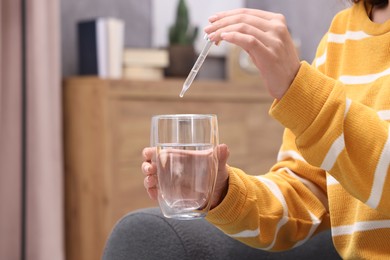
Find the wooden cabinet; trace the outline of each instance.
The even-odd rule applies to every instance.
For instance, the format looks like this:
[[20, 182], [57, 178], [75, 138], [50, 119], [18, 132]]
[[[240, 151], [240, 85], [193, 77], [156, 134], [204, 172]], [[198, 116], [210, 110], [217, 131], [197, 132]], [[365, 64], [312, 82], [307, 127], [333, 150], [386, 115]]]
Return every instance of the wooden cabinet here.
[[258, 86], [215, 81], [195, 81], [184, 97], [179, 98], [183, 80], [170, 80], [150, 82], [143, 82], [104, 80], [92, 77], [67, 78], [64, 82], [64, 121], [66, 224], [66, 248], [68, 260], [93, 260], [100, 259], [107, 238], [116, 222], [127, 212], [146, 207], [157, 206], [156, 202], [150, 200], [143, 186], [143, 175], [140, 170], [142, 159], [141, 152], [143, 148], [149, 145], [151, 115], [177, 113], [212, 113], [218, 116], [220, 136], [220, 143], [227, 143], [231, 152], [229, 164], [243, 169], [249, 174], [261, 174], [266, 172], [276, 159], [277, 152], [281, 143], [282, 127], [267, 114], [272, 101], [262, 86]]

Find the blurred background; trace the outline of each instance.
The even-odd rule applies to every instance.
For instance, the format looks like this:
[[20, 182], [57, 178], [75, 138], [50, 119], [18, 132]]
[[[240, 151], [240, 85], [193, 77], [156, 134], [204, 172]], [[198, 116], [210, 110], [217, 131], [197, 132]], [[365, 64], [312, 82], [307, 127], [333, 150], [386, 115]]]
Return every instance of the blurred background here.
[[[254, 126], [271, 124], [267, 120], [254, 123], [259, 116], [258, 103], [266, 99], [251, 94], [262, 81], [242, 51], [225, 43], [212, 49], [196, 80], [198, 91], [181, 103], [175, 100], [184, 75], [174, 69], [173, 48], [175, 44], [169, 38], [169, 30], [176, 20], [179, 0], [1, 0], [0, 8], [0, 62], [0, 259], [58, 260], [67, 259], [98, 259], [106, 238], [114, 223], [127, 211], [152, 204], [138, 204], [133, 207], [121, 207], [138, 199], [136, 192], [132, 198], [131, 191], [142, 192], [142, 177], [139, 171], [140, 156], [139, 148], [148, 144], [149, 114], [141, 112], [155, 106], [159, 111], [178, 112], [171, 106], [174, 102], [204, 111], [223, 108], [233, 113], [240, 101], [239, 113], [231, 120], [221, 114], [221, 129], [230, 129], [233, 141], [235, 137], [234, 130], [258, 132]], [[256, 8], [284, 14], [301, 59], [311, 62], [314, 57], [317, 45], [329, 26], [333, 16], [345, 6], [345, 1], [339, 0], [261, 0], [208, 1], [202, 0], [186, 0], [186, 16], [191, 26], [199, 28], [190, 45], [189, 63], [191, 67], [204, 42], [202, 31], [209, 16], [218, 11], [242, 7]], [[106, 41], [96, 41], [98, 29], [81, 33], [81, 23], [96, 25], [100, 18], [110, 18], [105, 33]], [[241, 141], [234, 150], [244, 158], [249, 151]], [[86, 53], [79, 51], [85, 43], [93, 58], [80, 62]], [[121, 196], [128, 196], [114, 213], [109, 212]], [[80, 67], [93, 64], [96, 71], [82, 74]], [[105, 72], [116, 67], [116, 74], [104, 74], [95, 68], [103, 64]], [[247, 83], [242, 89], [250, 90], [247, 94], [238, 92], [234, 85]], [[224, 87], [228, 90], [219, 97], [214, 89]], [[102, 43], [109, 46], [107, 53], [98, 51]], [[202, 92], [203, 87], [211, 91], [208, 98]], [[266, 118], [266, 108], [271, 101], [264, 102], [264, 118]], [[135, 168], [127, 168], [131, 157]], [[135, 134], [129, 138], [124, 136], [131, 131]], [[113, 195], [117, 189], [125, 195]], [[131, 117], [131, 123], [121, 123]], [[83, 148], [83, 143], [88, 143], [91, 147]], [[117, 175], [115, 169], [124, 166]], [[241, 101], [233, 100], [236, 95]], [[139, 176], [129, 178], [130, 174]]]
[[[173, 0], [158, 1], [154, 0], [146, 0], [141, 2], [133, 0], [114, 0], [110, 1], [100, 0], [62, 0], [61, 5], [62, 65], [62, 75], [68, 76], [77, 74], [77, 43], [76, 24], [79, 20], [103, 16], [112, 16], [125, 20], [125, 38], [124, 43], [126, 47], [144, 48], [156, 47], [166, 47], [168, 43], [167, 31], [169, 26], [174, 22], [176, 10], [177, 1]], [[321, 0], [314, 3], [308, 0], [287, 1], [277, 0], [266, 0], [262, 1], [248, 0], [220, 1], [202, 1], [188, 0], [189, 15], [191, 23], [198, 26], [200, 30], [207, 24], [207, 18], [216, 12], [241, 7], [256, 8], [284, 14], [288, 22], [292, 34], [300, 43], [301, 58], [308, 61], [313, 59], [318, 42], [326, 31], [334, 14], [346, 5], [343, 0], [333, 0], [329, 1]], [[222, 78], [226, 75], [218, 67], [224, 65], [217, 62], [216, 67], [210, 66], [211, 72], [207, 69], [202, 70], [203, 77]], [[202, 46], [203, 40], [201, 31], [197, 38], [196, 46], [198, 52]], [[214, 57], [223, 57], [220, 52], [214, 53]], [[215, 48], [211, 51], [217, 51], [224, 48]]]

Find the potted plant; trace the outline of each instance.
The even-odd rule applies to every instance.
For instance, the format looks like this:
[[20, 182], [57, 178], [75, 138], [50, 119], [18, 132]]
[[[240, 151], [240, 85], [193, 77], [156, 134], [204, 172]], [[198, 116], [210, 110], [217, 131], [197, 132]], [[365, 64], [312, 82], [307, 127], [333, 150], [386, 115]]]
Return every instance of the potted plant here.
[[175, 23], [169, 28], [169, 44], [168, 48], [170, 63], [169, 67], [167, 69], [167, 76], [176, 77], [186, 77], [190, 71], [195, 61], [196, 56], [195, 54], [194, 43], [196, 39], [198, 32], [198, 27], [191, 26], [189, 16], [189, 12], [185, 0], [179, 0], [177, 7]]

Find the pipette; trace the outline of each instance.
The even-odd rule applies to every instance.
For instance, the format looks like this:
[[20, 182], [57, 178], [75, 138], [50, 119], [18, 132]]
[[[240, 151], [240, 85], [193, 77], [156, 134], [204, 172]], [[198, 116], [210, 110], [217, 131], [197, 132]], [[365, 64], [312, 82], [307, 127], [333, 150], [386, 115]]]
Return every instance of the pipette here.
[[213, 43], [205, 34], [205, 40], [207, 41], [201, 52], [194, 65], [186, 79], [183, 85], [182, 91], [181, 92], [179, 96], [182, 98], [183, 97], [185, 92], [189, 89], [199, 70], [206, 58], [210, 49], [213, 44]]

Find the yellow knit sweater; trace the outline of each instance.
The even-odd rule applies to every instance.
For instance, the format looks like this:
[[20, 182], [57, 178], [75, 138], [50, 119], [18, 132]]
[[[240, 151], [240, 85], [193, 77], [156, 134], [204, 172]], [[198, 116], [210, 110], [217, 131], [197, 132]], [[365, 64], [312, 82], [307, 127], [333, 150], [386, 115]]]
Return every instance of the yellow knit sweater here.
[[278, 155], [277, 162], [267, 174], [258, 176], [247, 175], [239, 169], [231, 167], [229, 171], [229, 186], [227, 195], [220, 205], [210, 212], [207, 219], [230, 236], [256, 248], [273, 251], [285, 250], [298, 246], [320, 231], [331, 228], [333, 240], [339, 254], [346, 259], [390, 259], [390, 78], [390, 21], [383, 24], [373, 23], [369, 18], [363, 2], [337, 13], [328, 32], [321, 41], [313, 65], [302, 62], [300, 70], [285, 96], [271, 107], [270, 114], [286, 127], [282, 146]]

